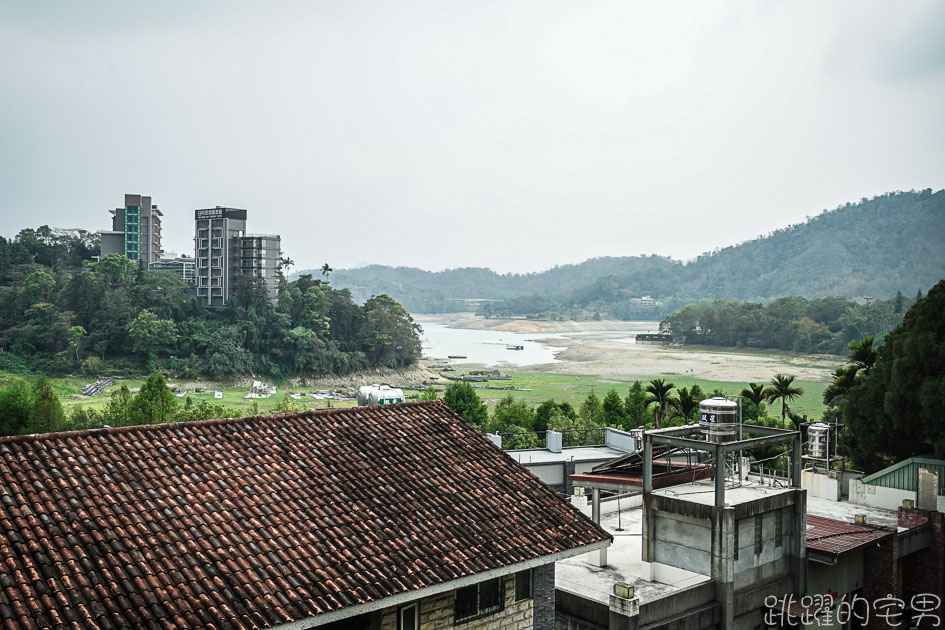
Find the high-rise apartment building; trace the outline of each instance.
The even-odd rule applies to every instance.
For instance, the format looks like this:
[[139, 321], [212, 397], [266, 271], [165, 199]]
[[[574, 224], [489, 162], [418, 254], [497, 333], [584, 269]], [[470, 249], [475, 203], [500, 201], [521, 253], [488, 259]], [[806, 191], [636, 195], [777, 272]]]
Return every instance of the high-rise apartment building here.
[[279, 260], [281, 255], [281, 237], [277, 235], [253, 234], [246, 234], [240, 240], [240, 270], [242, 275], [249, 275], [261, 278], [264, 282], [270, 300], [275, 300], [278, 289]]
[[101, 238], [101, 254], [117, 253], [135, 261], [145, 269], [149, 268], [150, 263], [158, 261], [162, 255], [161, 234], [161, 220], [162, 214], [157, 205], [152, 205], [150, 196], [126, 194], [124, 198], [125, 206], [110, 211], [112, 215], [112, 230], [100, 232]]
[[207, 306], [224, 306], [235, 292], [238, 278], [243, 274], [261, 278], [265, 283], [270, 299], [275, 299], [278, 283], [278, 268], [281, 239], [279, 235], [255, 235], [246, 233], [246, 210], [221, 207], [195, 210], [195, 239], [196, 289], [197, 295]]

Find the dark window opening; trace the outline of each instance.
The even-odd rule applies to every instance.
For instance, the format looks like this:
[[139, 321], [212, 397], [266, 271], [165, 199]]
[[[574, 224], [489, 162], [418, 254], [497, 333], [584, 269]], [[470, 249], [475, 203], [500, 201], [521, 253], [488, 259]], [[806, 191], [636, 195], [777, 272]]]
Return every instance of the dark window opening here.
[[419, 626], [418, 619], [419, 621], [418, 608], [417, 603], [414, 603], [400, 608], [398, 612], [398, 630], [418, 630]]
[[515, 578], [515, 600], [516, 602], [528, 599], [532, 597], [532, 570], [530, 569], [516, 573]]
[[455, 621], [463, 620], [489, 614], [503, 609], [504, 601], [501, 579], [497, 578], [456, 590], [455, 615]]

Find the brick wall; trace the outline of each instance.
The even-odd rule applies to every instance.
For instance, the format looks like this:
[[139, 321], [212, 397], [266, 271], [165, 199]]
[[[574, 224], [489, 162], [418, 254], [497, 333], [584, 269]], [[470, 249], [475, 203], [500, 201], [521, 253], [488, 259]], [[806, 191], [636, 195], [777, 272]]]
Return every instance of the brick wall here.
[[[535, 606], [544, 607], [544, 599], [539, 600], [539, 585], [547, 579], [548, 570], [544, 566], [534, 569], [533, 580], [533, 598], [514, 603], [515, 575], [502, 578], [505, 601], [504, 609], [493, 614], [457, 624], [454, 623], [455, 590], [419, 600], [420, 630], [529, 630], [536, 627]], [[382, 610], [381, 617], [380, 630], [397, 630], [397, 606]], [[550, 564], [551, 578], [551, 625], [542, 625], [540, 630], [554, 630], [554, 565]], [[538, 616], [544, 619], [544, 611]]]
[[[864, 550], [864, 578], [863, 597], [870, 603], [891, 596], [897, 598], [900, 594], [900, 565], [898, 555], [898, 537], [895, 533], [874, 544], [872, 544]], [[885, 620], [871, 614], [865, 627], [869, 630], [893, 627], [887, 624]]]
[[[936, 595], [941, 602], [945, 602], [945, 514], [916, 509], [912, 510], [899, 509], [899, 526], [910, 528], [929, 523], [931, 538], [929, 547], [915, 552], [902, 558], [902, 597], [907, 604], [915, 597], [926, 594]], [[945, 611], [941, 606], [933, 613], [945, 618]], [[933, 621], [929, 618], [922, 627], [933, 627]]]
[[911, 509], [900, 507], [898, 509], [898, 526], [910, 529], [924, 524], [929, 521], [930, 512], [926, 510], [916, 509]]

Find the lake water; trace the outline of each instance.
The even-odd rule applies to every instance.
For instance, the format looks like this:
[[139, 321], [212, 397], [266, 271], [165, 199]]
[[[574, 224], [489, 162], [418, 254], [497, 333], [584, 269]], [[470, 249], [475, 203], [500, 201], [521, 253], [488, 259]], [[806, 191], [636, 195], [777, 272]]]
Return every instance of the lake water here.
[[[553, 355], [564, 348], [548, 346], [538, 340], [573, 338], [590, 335], [607, 335], [611, 340], [626, 343], [635, 343], [634, 334], [654, 331], [658, 324], [654, 324], [654, 328], [635, 330], [599, 330], [559, 333], [517, 333], [502, 331], [451, 328], [447, 327], [448, 321], [426, 320], [418, 321], [423, 328], [422, 342], [423, 356], [433, 359], [445, 359], [450, 355], [467, 357], [455, 361], [465, 363], [478, 363], [493, 366], [524, 366], [559, 362]], [[508, 345], [523, 346], [523, 350], [507, 350]]]

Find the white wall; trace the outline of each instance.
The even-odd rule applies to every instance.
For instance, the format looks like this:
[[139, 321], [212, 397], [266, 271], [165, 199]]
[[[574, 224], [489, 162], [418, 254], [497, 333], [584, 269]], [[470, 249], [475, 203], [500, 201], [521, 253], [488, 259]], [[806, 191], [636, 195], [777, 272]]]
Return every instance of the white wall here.
[[904, 499], [916, 500], [916, 492], [885, 487], [864, 483], [858, 479], [851, 479], [849, 487], [849, 501], [854, 504], [896, 511], [901, 506]]

